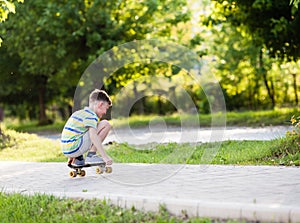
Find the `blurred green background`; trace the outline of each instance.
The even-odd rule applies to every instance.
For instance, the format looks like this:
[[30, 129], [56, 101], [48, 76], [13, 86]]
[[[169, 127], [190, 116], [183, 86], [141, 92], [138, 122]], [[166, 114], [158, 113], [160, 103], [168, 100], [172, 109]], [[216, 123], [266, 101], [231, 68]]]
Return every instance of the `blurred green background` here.
[[[227, 111], [272, 110], [280, 108], [298, 109], [299, 104], [300, 66], [300, 1], [280, 0], [244, 0], [230, 1], [164, 0], [160, 1], [154, 0], [125, 1], [115, 0], [106, 1], [100, 0], [86, 0], [82, 1], [72, 0], [29, 0], [21, 1], [11, 0], [9, 1], [0, 1], [0, 36], [1, 40], [0, 55], [0, 106], [6, 117], [12, 117], [21, 120], [36, 120], [39, 125], [49, 124], [57, 120], [66, 120], [72, 110], [74, 92], [81, 76], [90, 63], [105, 52], [115, 47], [130, 41], [156, 39], [170, 41], [184, 46], [197, 53], [217, 79], [224, 95]], [[113, 97], [130, 82], [144, 76], [160, 75], [183, 84], [190, 95], [200, 114], [210, 114], [208, 98], [199, 84], [189, 81], [188, 71], [167, 63], [150, 62], [143, 64], [134, 63], [124, 66], [108, 78], [103, 80], [103, 88]], [[165, 115], [176, 114], [177, 110], [167, 99], [156, 95], [143, 98], [136, 102], [130, 111], [130, 115], [143, 115], [154, 114]], [[166, 89], [175, 93], [175, 97], [180, 98], [173, 89]], [[146, 83], [146, 87], [151, 89], [152, 83]], [[214, 92], [214, 85], [210, 85], [210, 90]]]

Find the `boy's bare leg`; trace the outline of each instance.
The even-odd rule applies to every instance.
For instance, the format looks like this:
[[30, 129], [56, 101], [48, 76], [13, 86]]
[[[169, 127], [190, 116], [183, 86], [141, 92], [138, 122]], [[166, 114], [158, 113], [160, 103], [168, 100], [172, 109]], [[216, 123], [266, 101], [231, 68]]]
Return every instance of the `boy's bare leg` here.
[[72, 164], [72, 163], [74, 160], [74, 158], [69, 158], [68, 160], [68, 164]]
[[98, 136], [99, 136], [101, 141], [103, 142], [107, 136], [108, 134], [111, 129], [111, 125], [110, 124], [107, 120], [102, 120], [104, 121], [100, 121], [100, 123], [98, 125], [97, 130]]
[[[108, 134], [111, 129], [111, 127], [110, 123], [106, 120], [101, 120], [103, 121], [100, 121], [97, 127], [97, 134], [101, 141], [102, 142], [104, 141]], [[91, 152], [96, 152], [97, 150], [97, 149], [93, 144], [91, 148], [90, 151]]]

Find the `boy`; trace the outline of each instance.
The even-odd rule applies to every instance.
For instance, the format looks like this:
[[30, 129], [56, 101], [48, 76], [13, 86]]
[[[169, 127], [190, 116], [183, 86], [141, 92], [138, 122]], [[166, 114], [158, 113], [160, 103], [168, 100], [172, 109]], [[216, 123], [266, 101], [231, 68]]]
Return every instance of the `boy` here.
[[[61, 139], [61, 147], [63, 152], [65, 156], [70, 157], [68, 162], [75, 166], [78, 166], [90, 163], [98, 163], [104, 161], [107, 165], [111, 165], [112, 161], [110, 157], [108, 157], [103, 148], [102, 143], [110, 131], [111, 127], [108, 121], [104, 120], [100, 121], [100, 119], [107, 111], [112, 105], [112, 101], [105, 91], [96, 89], [89, 95], [89, 107], [85, 107], [84, 109], [74, 112], [68, 120], [63, 129]], [[86, 160], [84, 160], [83, 154], [88, 151], [89, 151], [86, 157]], [[101, 157], [97, 156], [96, 152], [100, 153]]]

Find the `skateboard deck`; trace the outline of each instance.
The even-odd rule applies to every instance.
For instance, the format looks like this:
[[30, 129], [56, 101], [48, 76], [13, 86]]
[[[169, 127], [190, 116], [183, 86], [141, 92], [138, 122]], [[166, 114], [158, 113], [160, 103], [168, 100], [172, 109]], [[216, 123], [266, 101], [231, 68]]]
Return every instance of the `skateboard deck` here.
[[100, 162], [102, 163], [97, 163], [87, 164], [80, 166], [75, 166], [70, 163], [66, 164], [72, 169], [75, 169], [69, 172], [69, 176], [73, 178], [77, 176], [79, 176], [84, 177], [86, 174], [85, 170], [82, 169], [85, 168], [96, 166], [96, 172], [97, 174], [101, 174], [105, 172], [107, 173], [111, 173], [112, 172], [112, 168], [110, 166], [106, 166], [106, 163], [104, 162]]

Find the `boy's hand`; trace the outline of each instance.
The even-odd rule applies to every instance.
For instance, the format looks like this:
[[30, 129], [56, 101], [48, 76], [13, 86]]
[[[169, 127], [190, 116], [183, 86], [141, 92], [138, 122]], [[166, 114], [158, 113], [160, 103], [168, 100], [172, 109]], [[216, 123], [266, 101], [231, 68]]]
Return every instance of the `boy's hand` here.
[[103, 159], [107, 166], [108, 165], [112, 165], [112, 159], [110, 157], [106, 156], [107, 157], [103, 157]]

